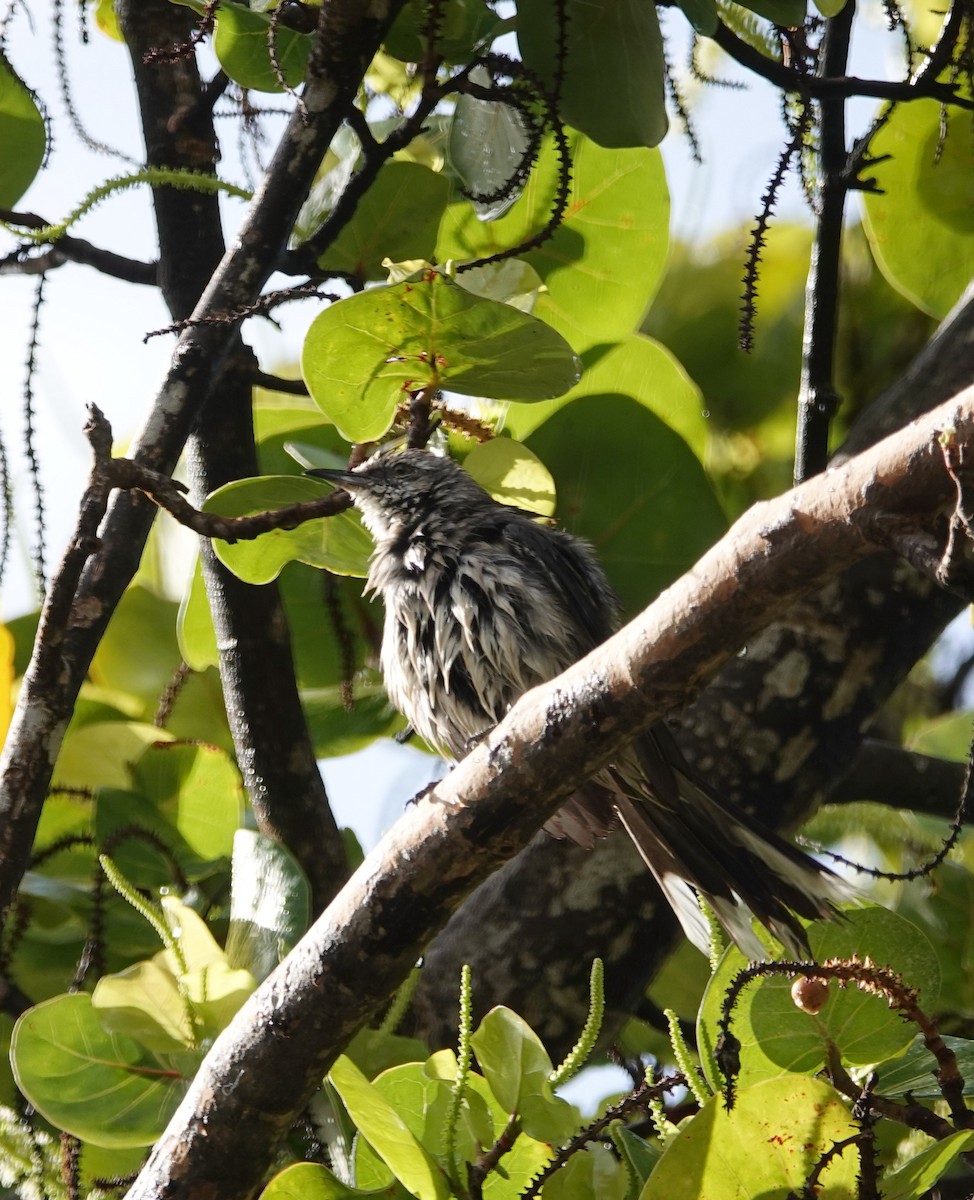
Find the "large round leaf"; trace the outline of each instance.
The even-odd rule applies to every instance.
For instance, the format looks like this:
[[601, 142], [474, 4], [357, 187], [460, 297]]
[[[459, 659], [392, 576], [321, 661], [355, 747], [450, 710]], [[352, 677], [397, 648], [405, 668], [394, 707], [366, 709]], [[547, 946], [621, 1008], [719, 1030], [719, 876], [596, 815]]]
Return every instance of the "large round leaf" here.
[[[135, 764], [129, 767], [126, 789], [101, 787], [98, 792], [95, 814], [95, 833], [100, 846], [119, 832], [136, 824], [155, 836], [176, 856], [184, 872], [192, 879], [211, 872], [213, 861], [230, 857], [234, 835], [242, 820], [243, 793], [239, 775], [229, 756], [213, 745], [161, 742], [149, 746]], [[136, 837], [124, 837], [110, 853], [125, 877], [161, 885], [171, 882], [170, 870], [157, 848]]]
[[445, 176], [413, 162], [390, 162], [383, 167], [375, 181], [359, 201], [352, 218], [320, 258], [322, 269], [348, 272], [363, 280], [373, 281], [384, 280], [387, 276], [381, 263], [387, 258], [395, 262], [411, 259], [429, 259], [434, 249], [440, 220], [448, 202], [450, 185]]
[[14, 206], [30, 185], [42, 163], [46, 147], [46, 133], [43, 119], [28, 89], [14, 72], [5, 58], [0, 55], [0, 144], [4, 148], [0, 160], [0, 206], [10, 208]]
[[[667, 1148], [641, 1194], [640, 1200], [750, 1200], [756, 1197], [778, 1200], [803, 1191], [805, 1182], [822, 1155], [836, 1143], [856, 1134], [857, 1128], [839, 1094], [826, 1083], [798, 1076], [764, 1083], [740, 1092], [732, 1111], [725, 1111], [722, 1095], [713, 1096], [696, 1116], [684, 1123]], [[857, 1194], [858, 1157], [852, 1149], [834, 1157], [822, 1174], [816, 1194], [822, 1200], [847, 1200]]]
[[315, 319], [305, 339], [301, 368], [313, 399], [349, 441], [375, 440], [386, 431], [409, 390], [432, 384], [458, 393], [502, 399], [540, 400], [557, 396], [571, 388], [578, 378], [578, 363], [568, 343], [544, 322], [502, 303], [474, 295], [433, 270], [422, 278], [368, 291], [332, 305]]
[[568, 528], [590, 540], [628, 612], [637, 612], [692, 565], [727, 528], [720, 506], [698, 459], [676, 433], [640, 404], [622, 395], [583, 397], [562, 408], [529, 437], [527, 444], [550, 469], [557, 486], [560, 516]]
[[[268, 14], [252, 11], [245, 5], [224, 1], [217, 11], [214, 49], [221, 66], [228, 76], [243, 88], [267, 92], [280, 92], [284, 90], [272, 63], [269, 44], [270, 18]], [[309, 35], [294, 31], [279, 22], [275, 31], [277, 60], [286, 83], [293, 88], [302, 82], [312, 39]]]
[[556, 77], [554, 49], [558, 43], [558, 12], [567, 19], [567, 63], [560, 100], [564, 119], [604, 147], [656, 146], [667, 133], [668, 123], [665, 104], [665, 67], [661, 34], [655, 5], [634, 0], [604, 0], [596, 5], [587, 0], [534, 0], [518, 8], [518, 41], [525, 63], [551, 85]]
[[525, 445], [508, 438], [496, 438], [476, 445], [464, 459], [464, 467], [473, 478], [499, 502], [514, 507], [519, 507], [536, 515], [549, 516], [554, 514], [556, 497], [554, 481], [545, 465]]
[[926, 312], [943, 318], [959, 297], [974, 273], [974, 162], [971, 155], [969, 116], [961, 112], [948, 112], [946, 139], [940, 144], [941, 108], [934, 100], [924, 100], [898, 106], [873, 140], [869, 151], [875, 159], [889, 154], [889, 161], [877, 161], [870, 169], [882, 191], [864, 193], [865, 228], [876, 259], [891, 284]]
[[18, 1087], [39, 1112], [56, 1126], [96, 1146], [115, 1147], [150, 1145], [162, 1132], [180, 1100], [188, 1081], [127, 1036], [105, 1033], [87, 993], [58, 996], [31, 1009], [18, 1020], [12, 1039], [11, 1058]]
[[[822, 1068], [828, 1040], [836, 1046], [844, 1062], [854, 1065], [871, 1064], [899, 1054], [909, 1045], [916, 1031], [879, 997], [861, 992], [853, 984], [844, 989], [833, 985], [826, 1006], [814, 1017], [797, 1008], [791, 998], [789, 978], [775, 977], [751, 984], [743, 993], [734, 1011], [732, 1031], [741, 1044], [740, 1087], [789, 1072], [813, 1074]], [[807, 929], [813, 960], [821, 962], [832, 958], [869, 957], [879, 966], [888, 966], [901, 975], [908, 986], [920, 987], [920, 1004], [929, 1010], [936, 1002], [940, 987], [937, 959], [932, 946], [919, 929], [890, 911], [877, 906], [847, 911], [840, 922], [814, 922]], [[729, 947], [704, 993], [698, 1020], [698, 1042], [712, 1086], [720, 1086], [710, 1064], [723, 997], [730, 982], [748, 963], [737, 947]]]
[[560, 399], [530, 405], [510, 403], [504, 427], [514, 438], [523, 439], [566, 404], [584, 396], [626, 395], [630, 397], [658, 416], [687, 442], [698, 457], [703, 458], [708, 438], [708, 429], [701, 392], [674, 356], [665, 346], [637, 332], [624, 338], [614, 346], [598, 347], [587, 355], [582, 378], [572, 391]]
[[214, 858], [231, 855], [233, 838], [242, 818], [243, 794], [239, 772], [227, 754], [212, 745], [184, 743], [159, 743], [148, 748], [132, 769], [133, 785], [179, 832], [190, 848], [201, 857]]
[[[578, 133], [569, 137], [572, 171], [569, 202], [562, 225], [542, 245], [521, 255], [537, 272], [547, 287], [532, 311], [560, 331], [579, 353], [598, 342], [613, 342], [631, 333], [641, 319], [662, 278], [668, 247], [669, 203], [664, 172], [658, 152], [645, 149], [604, 150]], [[479, 221], [468, 202], [450, 205], [442, 223], [437, 248], [437, 260], [470, 261], [516, 246], [548, 223], [557, 186], [559, 161], [555, 145], [547, 140], [523, 194], [507, 215], [489, 223]]]

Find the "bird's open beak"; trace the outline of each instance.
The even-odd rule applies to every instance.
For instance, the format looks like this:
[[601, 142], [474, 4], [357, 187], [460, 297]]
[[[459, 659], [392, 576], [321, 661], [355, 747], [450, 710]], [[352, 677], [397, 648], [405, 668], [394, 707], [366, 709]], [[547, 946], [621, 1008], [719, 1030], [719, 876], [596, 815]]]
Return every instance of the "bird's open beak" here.
[[303, 473], [308, 476], [324, 479], [335, 484], [336, 486], [353, 493], [362, 487], [364, 482], [362, 477], [351, 471], [334, 469], [320, 468], [307, 470]]

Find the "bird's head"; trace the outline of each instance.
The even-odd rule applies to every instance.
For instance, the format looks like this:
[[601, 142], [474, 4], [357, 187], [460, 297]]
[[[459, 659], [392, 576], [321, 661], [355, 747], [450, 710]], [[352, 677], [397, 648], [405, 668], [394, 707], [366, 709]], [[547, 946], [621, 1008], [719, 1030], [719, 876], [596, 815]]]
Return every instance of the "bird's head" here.
[[464, 469], [450, 459], [424, 450], [405, 450], [376, 456], [352, 470], [317, 469], [306, 472], [312, 476], [327, 479], [349, 493], [362, 515], [363, 522], [377, 540], [381, 541], [428, 526], [435, 527], [472, 516], [485, 507], [496, 503]]

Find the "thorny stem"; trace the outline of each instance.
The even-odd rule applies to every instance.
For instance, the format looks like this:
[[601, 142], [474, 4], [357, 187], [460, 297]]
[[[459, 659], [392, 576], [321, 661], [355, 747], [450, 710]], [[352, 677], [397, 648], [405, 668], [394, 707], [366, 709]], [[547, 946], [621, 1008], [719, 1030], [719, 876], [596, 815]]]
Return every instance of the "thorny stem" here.
[[[937, 1062], [936, 1078], [948, 1107], [952, 1124], [936, 1116], [936, 1126], [924, 1117], [922, 1125], [911, 1121], [906, 1122], [940, 1139], [957, 1130], [974, 1128], [974, 1113], [967, 1108], [964, 1096], [964, 1084], [955, 1055], [943, 1040], [936, 1023], [918, 1004], [918, 990], [908, 986], [891, 968], [874, 964], [868, 957], [860, 959], [854, 956], [848, 959], [831, 959], [822, 963], [789, 961], [753, 963], [736, 975], [725, 993], [719, 1022], [718, 1054], [725, 1077], [725, 1104], [728, 1109], [733, 1108], [735, 1081], [739, 1065], [737, 1054], [739, 1044], [731, 1032], [732, 1013], [744, 988], [757, 979], [775, 976], [799, 977], [827, 982], [835, 980], [841, 986], [852, 984], [864, 993], [885, 999], [891, 1008], [918, 1027], [926, 1047]], [[831, 1054], [829, 1065], [835, 1078], [841, 1078], [841, 1066]], [[870, 1106], [878, 1108], [879, 1096], [870, 1096]], [[852, 1085], [856, 1099], [861, 1095], [861, 1088]], [[880, 1109], [886, 1115], [893, 1115], [888, 1110]], [[922, 1110], [930, 1118], [929, 1110]]]

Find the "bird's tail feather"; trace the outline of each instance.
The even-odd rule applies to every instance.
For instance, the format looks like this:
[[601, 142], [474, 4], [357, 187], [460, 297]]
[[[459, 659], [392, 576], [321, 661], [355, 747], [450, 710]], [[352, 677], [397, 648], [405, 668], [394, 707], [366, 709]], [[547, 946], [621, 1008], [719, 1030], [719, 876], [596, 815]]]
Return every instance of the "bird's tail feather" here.
[[661, 803], [654, 797], [632, 799], [632, 787], [615, 791], [614, 803], [618, 816], [666, 895], [691, 941], [707, 953], [711, 931], [699, 908], [698, 895], [710, 906], [735, 943], [752, 959], [767, 956], [752, 927], [752, 917], [756, 917], [795, 958], [809, 956], [807, 936], [799, 918], [835, 917], [838, 904], [855, 898], [854, 889], [822, 864], [697, 786], [692, 780], [676, 772], [679, 797], [676, 803]]

